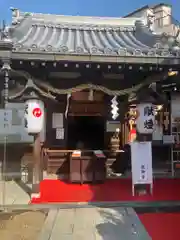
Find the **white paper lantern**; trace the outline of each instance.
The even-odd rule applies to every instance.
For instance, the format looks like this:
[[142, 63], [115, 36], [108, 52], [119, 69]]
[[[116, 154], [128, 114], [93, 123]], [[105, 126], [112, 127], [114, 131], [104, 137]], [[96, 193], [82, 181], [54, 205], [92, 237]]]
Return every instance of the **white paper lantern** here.
[[30, 134], [36, 134], [41, 132], [43, 128], [44, 124], [44, 105], [42, 101], [35, 99], [30, 99], [32, 100], [27, 100], [25, 104], [25, 113], [24, 117], [25, 123], [25, 127], [26, 131]]
[[144, 103], [142, 104], [138, 104], [137, 107], [137, 114], [136, 127], [138, 132], [144, 134], [152, 134], [154, 130], [155, 124], [155, 116], [154, 107], [152, 103]]

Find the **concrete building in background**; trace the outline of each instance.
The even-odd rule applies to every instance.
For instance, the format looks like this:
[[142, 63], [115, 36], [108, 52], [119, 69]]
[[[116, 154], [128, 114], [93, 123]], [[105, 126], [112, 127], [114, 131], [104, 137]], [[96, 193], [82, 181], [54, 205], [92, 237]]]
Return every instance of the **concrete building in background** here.
[[151, 5], [147, 5], [132, 12], [125, 16], [125, 18], [134, 17], [138, 17], [146, 19], [143, 21], [147, 21], [148, 17], [151, 18], [152, 22], [152, 30], [159, 33], [164, 32], [168, 34], [173, 36], [177, 36], [178, 41], [180, 38], [179, 29], [180, 31], [180, 22], [173, 18], [173, 10], [171, 5], [163, 3], [159, 3], [161, 4]]

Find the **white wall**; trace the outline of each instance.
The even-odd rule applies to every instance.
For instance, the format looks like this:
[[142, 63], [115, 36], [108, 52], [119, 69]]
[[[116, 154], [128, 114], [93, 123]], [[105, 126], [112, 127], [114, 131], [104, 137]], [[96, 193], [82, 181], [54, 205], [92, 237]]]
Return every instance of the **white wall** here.
[[[8, 142], [13, 143], [19, 143], [17, 142], [26, 143], [32, 143], [33, 141], [33, 137], [28, 135], [24, 128], [24, 107], [25, 107], [24, 103], [9, 103], [8, 105], [8, 109], [12, 109], [12, 118], [10, 122], [10, 126], [8, 129], [4, 129], [4, 109], [0, 109], [0, 142], [1, 144], [4, 140], [4, 136], [7, 135], [8, 137]], [[43, 142], [45, 141], [46, 129], [46, 125], [45, 123], [43, 131], [41, 133], [41, 141]]]
[[157, 19], [156, 22], [156, 26], [161, 27], [166, 26], [171, 24], [171, 20], [172, 10], [171, 6], [158, 6], [160, 7], [154, 8], [155, 19]]

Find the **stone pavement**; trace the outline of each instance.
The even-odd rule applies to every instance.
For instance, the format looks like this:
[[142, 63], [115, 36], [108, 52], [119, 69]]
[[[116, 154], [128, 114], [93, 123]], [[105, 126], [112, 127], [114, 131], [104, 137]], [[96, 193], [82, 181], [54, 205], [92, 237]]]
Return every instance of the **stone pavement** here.
[[65, 209], [54, 209], [50, 210], [41, 233], [38, 240], [57, 240], [61, 239], [66, 240], [121, 240], [119, 239], [126, 240], [141, 240], [139, 239], [147, 240], [151, 240], [151, 238], [146, 231], [135, 212], [132, 208], [123, 208], [119, 207], [115, 208], [102, 208], [94, 207], [92, 208], [87, 208]]
[[5, 181], [0, 181], [0, 205], [4, 205], [2, 204], [9, 205], [24, 205], [29, 203], [30, 199], [29, 195], [14, 181], [9, 181], [3, 182]]

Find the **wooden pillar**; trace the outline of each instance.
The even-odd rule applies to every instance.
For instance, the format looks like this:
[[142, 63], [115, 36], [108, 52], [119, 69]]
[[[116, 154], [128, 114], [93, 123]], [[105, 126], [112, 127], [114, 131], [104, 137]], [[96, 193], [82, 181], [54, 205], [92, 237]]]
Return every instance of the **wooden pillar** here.
[[33, 154], [33, 178], [32, 189], [33, 193], [39, 193], [39, 186], [40, 182], [43, 178], [43, 171], [41, 155], [41, 147], [40, 134], [35, 134], [34, 137]]

